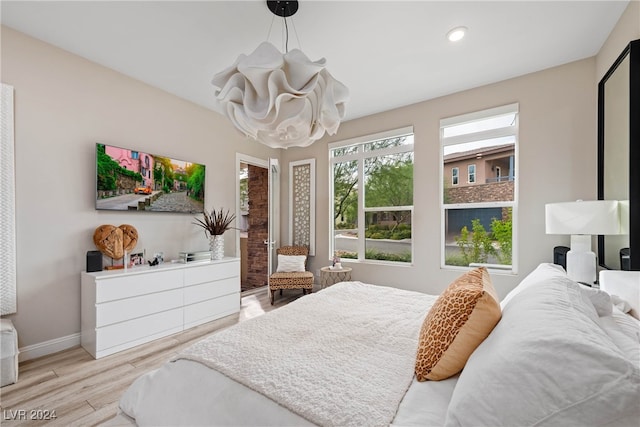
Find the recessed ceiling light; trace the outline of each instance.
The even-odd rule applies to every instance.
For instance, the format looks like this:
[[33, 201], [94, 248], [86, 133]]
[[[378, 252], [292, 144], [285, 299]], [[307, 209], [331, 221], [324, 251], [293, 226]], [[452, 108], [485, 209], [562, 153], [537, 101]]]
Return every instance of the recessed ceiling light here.
[[454, 42], [461, 40], [465, 36], [467, 29], [466, 27], [462, 26], [454, 28], [447, 33], [447, 37], [449, 41]]

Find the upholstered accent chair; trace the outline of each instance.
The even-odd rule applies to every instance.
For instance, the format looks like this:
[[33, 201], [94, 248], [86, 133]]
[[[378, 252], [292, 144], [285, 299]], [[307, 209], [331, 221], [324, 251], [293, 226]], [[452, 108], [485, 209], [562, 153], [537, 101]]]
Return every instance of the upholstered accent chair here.
[[282, 271], [273, 273], [269, 278], [270, 298], [271, 305], [274, 305], [275, 293], [278, 289], [282, 295], [282, 289], [302, 289], [303, 295], [312, 292], [314, 277], [313, 273], [307, 270], [308, 248], [303, 246], [284, 246], [277, 249], [277, 255], [294, 256], [304, 256], [304, 271]]

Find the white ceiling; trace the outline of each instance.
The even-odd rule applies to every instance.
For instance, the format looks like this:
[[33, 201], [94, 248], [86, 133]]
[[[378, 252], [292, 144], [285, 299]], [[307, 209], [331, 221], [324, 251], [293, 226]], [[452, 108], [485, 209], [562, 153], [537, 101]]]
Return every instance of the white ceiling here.
[[[350, 100], [347, 105], [347, 120], [533, 72], [596, 55], [628, 4], [628, 0], [582, 1], [322, 1], [302, 0], [290, 26], [289, 49], [300, 47], [312, 61], [326, 57], [328, 71], [350, 89]], [[262, 41], [267, 40], [272, 23], [270, 41], [283, 50], [282, 18], [274, 18], [263, 1], [13, 1], [1, 0], [1, 18], [3, 24], [215, 111], [220, 111], [210, 82], [214, 74], [231, 65], [240, 53], [250, 54]], [[455, 45], [444, 38], [449, 29], [461, 25], [468, 27], [467, 37]]]

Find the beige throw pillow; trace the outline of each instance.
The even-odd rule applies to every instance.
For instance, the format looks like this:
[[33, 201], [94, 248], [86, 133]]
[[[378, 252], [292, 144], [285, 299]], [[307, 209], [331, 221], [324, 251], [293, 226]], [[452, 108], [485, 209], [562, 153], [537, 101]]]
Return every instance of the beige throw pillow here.
[[415, 370], [418, 381], [445, 379], [461, 371], [470, 355], [489, 334], [501, 318], [501, 311], [499, 301], [486, 269], [482, 267], [470, 271], [455, 280], [437, 299], [424, 320], [420, 334]]

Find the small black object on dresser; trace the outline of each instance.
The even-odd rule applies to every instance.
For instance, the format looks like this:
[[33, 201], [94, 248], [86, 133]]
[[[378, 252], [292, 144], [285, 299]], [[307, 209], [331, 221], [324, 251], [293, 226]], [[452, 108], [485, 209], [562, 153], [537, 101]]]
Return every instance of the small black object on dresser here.
[[86, 272], [92, 272], [101, 271], [103, 270], [102, 261], [102, 253], [99, 251], [87, 251], [86, 260]]
[[565, 246], [556, 246], [553, 250], [553, 263], [559, 265], [561, 265], [565, 270], [566, 272], [566, 255], [570, 248]]

